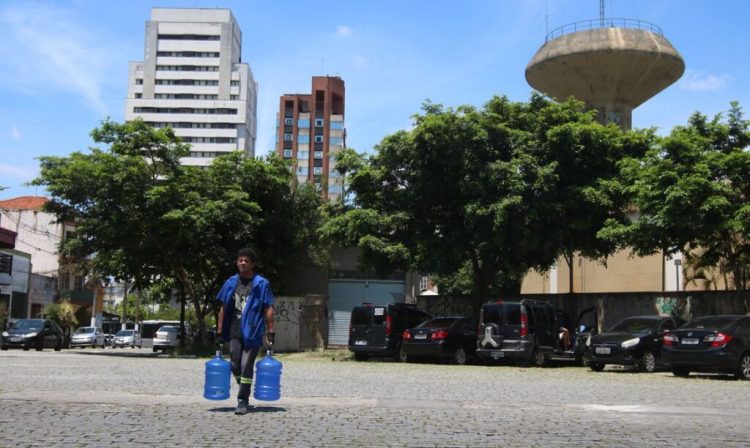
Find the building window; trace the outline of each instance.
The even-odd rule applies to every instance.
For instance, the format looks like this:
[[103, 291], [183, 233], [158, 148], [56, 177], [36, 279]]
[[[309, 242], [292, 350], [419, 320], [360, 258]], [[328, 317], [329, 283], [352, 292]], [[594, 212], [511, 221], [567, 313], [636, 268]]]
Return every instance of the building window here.
[[283, 156], [286, 158], [291, 158], [292, 156], [292, 150], [290, 149], [285, 149], [283, 152]]
[[323, 168], [321, 167], [313, 167], [313, 174], [316, 175], [321, 175], [323, 172]]
[[293, 137], [292, 134], [284, 134], [284, 141], [292, 141]]
[[286, 125], [293, 126], [294, 121], [293, 118], [285, 118], [284, 120], [284, 124]]
[[419, 284], [419, 289], [420, 291], [424, 291], [428, 289], [429, 285], [429, 278], [427, 275], [423, 275], [420, 277]]
[[5, 253], [0, 253], [0, 273], [4, 273], [10, 275], [12, 274], [12, 268], [13, 256]]
[[344, 128], [344, 123], [341, 121], [332, 121], [330, 124], [330, 128], [333, 130], [343, 130]]
[[308, 119], [299, 119], [298, 122], [298, 127], [303, 128], [309, 128], [310, 126], [310, 120]]
[[342, 146], [343, 144], [343, 138], [341, 137], [331, 137], [330, 140], [330, 144], [333, 145]]
[[142, 85], [143, 83], [143, 79], [138, 78], [136, 79], [135, 80], [135, 84], [138, 85]]
[[322, 135], [316, 135], [315, 138], [315, 142], [318, 143], [322, 143], [324, 138]]
[[309, 158], [309, 151], [298, 151], [297, 156], [298, 159], [301, 160], [308, 160]]
[[309, 135], [298, 135], [297, 142], [300, 144], [309, 144]]
[[341, 194], [342, 192], [342, 186], [340, 185], [329, 185], [328, 188], [328, 193], [331, 194]]
[[300, 176], [307, 176], [309, 173], [309, 168], [305, 166], [306, 167], [298, 167], [297, 170], [297, 175]]
[[314, 151], [314, 159], [323, 159], [323, 152], [321, 151]]
[[142, 93], [135, 93], [135, 98], [138, 99], [142, 98]]

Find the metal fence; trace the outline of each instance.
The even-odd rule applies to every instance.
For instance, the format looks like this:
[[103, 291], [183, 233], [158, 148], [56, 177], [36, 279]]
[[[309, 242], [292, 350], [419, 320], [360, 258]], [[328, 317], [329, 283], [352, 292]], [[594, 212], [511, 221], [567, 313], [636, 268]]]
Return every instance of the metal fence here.
[[555, 29], [546, 35], [545, 42], [565, 35], [577, 32], [603, 28], [624, 28], [644, 30], [663, 35], [662, 29], [658, 26], [652, 23], [636, 19], [618, 18], [599, 18], [580, 21], [568, 24]]

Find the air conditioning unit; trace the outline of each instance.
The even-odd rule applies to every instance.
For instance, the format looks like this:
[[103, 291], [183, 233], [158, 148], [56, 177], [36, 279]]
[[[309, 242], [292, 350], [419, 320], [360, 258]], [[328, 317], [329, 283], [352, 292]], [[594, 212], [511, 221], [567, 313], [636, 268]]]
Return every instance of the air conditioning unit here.
[[286, 125], [293, 125], [293, 118], [285, 118], [284, 123]]

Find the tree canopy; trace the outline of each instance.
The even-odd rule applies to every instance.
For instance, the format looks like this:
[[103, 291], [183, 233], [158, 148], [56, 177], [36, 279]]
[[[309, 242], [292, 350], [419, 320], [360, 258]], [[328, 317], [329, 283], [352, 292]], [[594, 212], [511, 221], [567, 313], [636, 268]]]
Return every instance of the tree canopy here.
[[572, 100], [557, 104], [534, 93], [528, 103], [511, 102], [506, 97], [494, 97], [479, 109], [467, 105], [452, 109], [428, 102], [423, 107], [423, 113], [415, 116], [413, 129], [388, 135], [377, 145], [375, 154], [347, 163], [354, 203], [328, 221], [321, 232], [325, 238], [360, 246], [364, 251], [363, 261], [382, 271], [395, 268], [415, 269], [445, 278], [445, 284], [464, 284], [453, 277], [461, 272], [470, 272], [475, 309], [493, 293], [518, 293], [523, 276], [531, 269], [546, 270], [561, 255], [575, 250], [590, 256], [606, 256], [616, 249], [612, 243], [595, 236], [606, 219], [623, 220], [621, 198], [609, 188], [611, 179], [617, 172], [616, 162], [626, 154], [637, 155], [645, 151], [649, 136], [622, 133], [616, 126], [602, 126], [595, 121], [593, 113], [585, 111], [583, 104]]
[[76, 236], [65, 242], [62, 252], [65, 256], [92, 257], [92, 268], [99, 276], [134, 282], [136, 287], [144, 288], [160, 279], [171, 278], [193, 305], [200, 325], [222, 280], [235, 271], [233, 262], [238, 249], [245, 246], [254, 246], [259, 257], [257, 269], [273, 281], [276, 292], [284, 289], [283, 274], [291, 267], [321, 258], [315, 239], [315, 230], [319, 224], [319, 196], [312, 187], [295, 185], [288, 165], [275, 155], [264, 160], [249, 158], [238, 152], [217, 158], [212, 165], [204, 169], [180, 165], [180, 158], [188, 154], [189, 148], [169, 128], [154, 129], [139, 119], [122, 124], [106, 121], [91, 133], [95, 142], [107, 144], [107, 150], [94, 148], [88, 153], [76, 152], [66, 157], [41, 157], [41, 174], [33, 183], [45, 187], [51, 196], [47, 207], [61, 220], [76, 222]]
[[661, 252], [668, 256], [682, 251], [700, 278], [709, 280], [710, 271], [717, 269], [729, 275], [728, 280], [736, 289], [746, 289], [748, 285], [748, 264], [750, 260], [750, 203], [750, 155], [748, 148], [750, 141], [749, 122], [744, 120], [741, 107], [733, 102], [727, 115], [719, 114], [710, 120], [704, 115], [694, 112], [686, 126], [676, 126], [667, 137], [660, 138], [643, 157], [622, 159], [620, 166], [621, 170], [622, 191], [638, 213], [633, 220], [625, 222], [609, 222], [599, 235], [631, 248], [636, 255], [647, 255]]

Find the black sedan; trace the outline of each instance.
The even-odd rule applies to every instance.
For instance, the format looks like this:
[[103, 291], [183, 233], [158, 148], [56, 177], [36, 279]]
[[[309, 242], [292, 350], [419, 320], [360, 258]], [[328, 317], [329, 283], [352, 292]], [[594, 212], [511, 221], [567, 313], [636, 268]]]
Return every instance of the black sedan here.
[[683, 321], [677, 321], [671, 316], [648, 315], [627, 317], [616, 324], [608, 331], [590, 337], [586, 343], [586, 349], [585, 354], [586, 362], [593, 371], [602, 371], [607, 364], [638, 366], [641, 371], [648, 372], [653, 372], [661, 360], [661, 346], [664, 333], [676, 328]]
[[52, 348], [58, 352], [62, 349], [64, 338], [63, 332], [57, 324], [53, 321], [45, 319], [20, 319], [11, 324], [10, 328], [2, 333], [2, 337], [0, 340], [0, 349], [5, 350], [9, 348], [21, 348], [26, 351], [33, 347], [38, 351], [48, 348]]
[[670, 365], [675, 376], [687, 377], [691, 371], [732, 373], [741, 379], [750, 379], [750, 316], [744, 315], [717, 315], [696, 318], [665, 336], [663, 340], [662, 351], [664, 361]]
[[405, 330], [403, 334], [400, 355], [401, 361], [408, 361], [419, 358], [450, 359], [454, 364], [464, 365], [468, 359], [475, 356], [477, 333], [477, 324], [475, 320], [462, 317], [436, 317], [424, 322], [416, 327]]

